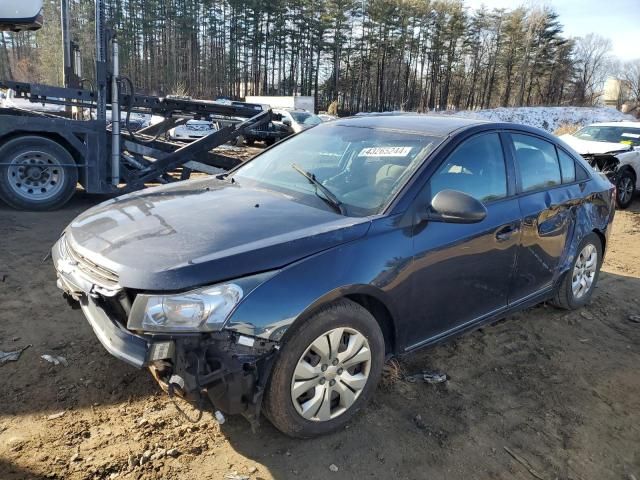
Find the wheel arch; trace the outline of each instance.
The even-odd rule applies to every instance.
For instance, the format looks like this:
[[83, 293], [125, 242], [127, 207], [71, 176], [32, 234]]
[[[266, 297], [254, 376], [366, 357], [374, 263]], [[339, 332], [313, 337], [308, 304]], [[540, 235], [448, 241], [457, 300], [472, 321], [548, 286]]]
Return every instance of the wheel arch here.
[[349, 300], [361, 306], [373, 316], [381, 328], [385, 342], [385, 354], [392, 355], [398, 352], [398, 334], [396, 321], [388, 300], [383, 292], [370, 285], [352, 285], [335, 289], [317, 299], [297, 316], [294, 321], [289, 324], [280, 341], [285, 342], [305, 320], [311, 317], [320, 309], [330, 304], [343, 299]]
[[581, 242], [590, 234], [595, 234], [600, 241], [602, 249], [602, 256], [600, 260], [601, 264], [603, 262], [606, 250], [607, 240], [607, 236], [603, 231], [598, 228], [592, 228], [592, 229], [584, 231], [581, 237], [572, 243], [572, 248], [569, 249], [569, 253], [566, 255], [558, 274], [554, 281], [554, 289], [557, 289], [563, 281], [565, 277], [570, 271], [571, 264], [575, 255], [577, 255], [577, 249]]
[[618, 165], [618, 172], [627, 171], [628, 171], [633, 175], [634, 179], [638, 180], [638, 175], [636, 169], [637, 171], [638, 166], [631, 163], [623, 163]]
[[601, 244], [603, 257], [606, 251], [606, 249], [607, 239], [605, 234], [597, 228], [595, 228], [591, 231], [595, 234], [596, 234], [599, 239]]

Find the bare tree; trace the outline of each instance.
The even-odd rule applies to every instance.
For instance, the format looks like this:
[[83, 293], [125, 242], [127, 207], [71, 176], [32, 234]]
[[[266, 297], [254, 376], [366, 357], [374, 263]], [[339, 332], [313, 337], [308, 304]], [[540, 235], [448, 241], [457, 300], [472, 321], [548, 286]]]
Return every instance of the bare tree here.
[[629, 92], [630, 100], [637, 105], [640, 105], [640, 58], [626, 63], [625, 63], [622, 70], [622, 77], [627, 85]]
[[602, 87], [610, 69], [610, 64], [611, 58], [609, 54], [612, 48], [611, 40], [592, 33], [585, 36], [577, 38], [575, 43], [574, 56], [577, 71], [577, 75], [575, 89], [575, 102], [582, 105], [591, 105], [595, 104], [602, 92]]

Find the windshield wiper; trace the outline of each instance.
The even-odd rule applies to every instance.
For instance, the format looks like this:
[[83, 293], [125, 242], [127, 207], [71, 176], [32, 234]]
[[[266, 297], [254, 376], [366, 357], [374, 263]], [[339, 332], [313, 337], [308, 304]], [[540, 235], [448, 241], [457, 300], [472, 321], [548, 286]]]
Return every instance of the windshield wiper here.
[[[306, 171], [295, 164], [291, 164], [292, 168], [305, 177], [315, 188], [316, 195], [331, 206], [335, 210], [342, 215], [346, 215], [342, 202], [326, 187], [316, 178], [315, 174]], [[318, 189], [322, 191], [323, 196], [318, 194]]]

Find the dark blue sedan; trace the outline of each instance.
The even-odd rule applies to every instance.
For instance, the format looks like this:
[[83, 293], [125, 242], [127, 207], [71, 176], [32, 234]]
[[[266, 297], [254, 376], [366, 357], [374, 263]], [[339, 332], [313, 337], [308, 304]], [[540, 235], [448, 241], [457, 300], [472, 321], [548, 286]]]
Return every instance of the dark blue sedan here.
[[148, 367], [164, 389], [200, 405], [212, 407], [219, 418], [226, 414], [243, 414], [254, 424], [262, 411], [277, 428], [291, 436], [310, 437], [336, 430], [350, 420], [374, 392], [386, 358], [441, 341], [547, 299], [562, 308], [578, 308], [590, 300], [598, 277], [614, 213], [615, 188], [566, 144], [542, 131], [518, 125], [419, 115], [372, 115], [325, 123], [288, 139], [227, 174], [150, 189], [110, 200], [81, 214], [69, 226], [52, 250], [59, 285], [72, 304], [78, 302], [101, 343], [115, 356], [137, 367]]

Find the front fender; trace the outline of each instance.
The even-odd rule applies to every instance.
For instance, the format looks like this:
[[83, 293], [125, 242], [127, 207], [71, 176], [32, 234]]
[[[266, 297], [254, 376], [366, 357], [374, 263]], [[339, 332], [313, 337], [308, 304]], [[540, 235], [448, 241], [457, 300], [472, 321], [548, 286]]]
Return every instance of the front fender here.
[[[385, 306], [393, 319], [406, 318], [402, 304], [408, 305], [409, 302], [397, 302], [397, 298], [405, 298], [409, 295], [408, 282], [401, 281], [410, 274], [411, 258], [411, 238], [402, 230], [389, 225], [390, 219], [382, 219], [382, 225], [374, 226], [365, 238], [338, 246], [304, 259], [284, 269], [250, 293], [235, 310], [224, 327], [239, 333], [280, 342], [292, 325], [303, 320], [321, 305], [349, 295], [366, 295], [374, 298]], [[399, 327], [394, 322], [394, 330]]]

